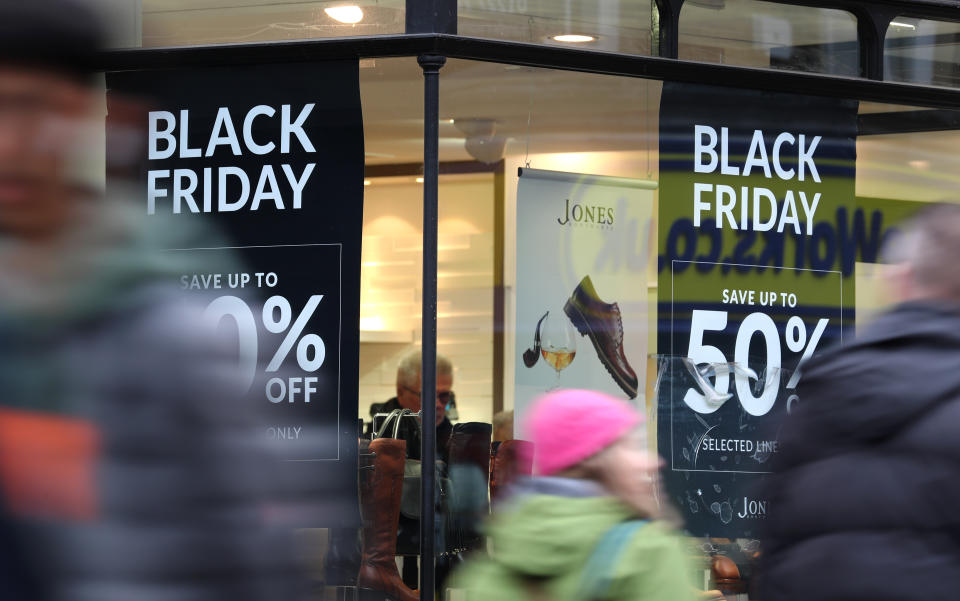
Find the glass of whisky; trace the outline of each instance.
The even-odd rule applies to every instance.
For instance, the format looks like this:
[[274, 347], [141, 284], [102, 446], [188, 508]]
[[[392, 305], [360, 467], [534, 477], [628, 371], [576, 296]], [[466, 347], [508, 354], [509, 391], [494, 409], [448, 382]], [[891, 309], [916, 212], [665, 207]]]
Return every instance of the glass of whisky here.
[[556, 371], [557, 377], [555, 383], [549, 390], [553, 390], [560, 387], [560, 373], [572, 363], [576, 354], [576, 347], [577, 331], [563, 311], [550, 311], [543, 322], [541, 332], [541, 352], [544, 359]]

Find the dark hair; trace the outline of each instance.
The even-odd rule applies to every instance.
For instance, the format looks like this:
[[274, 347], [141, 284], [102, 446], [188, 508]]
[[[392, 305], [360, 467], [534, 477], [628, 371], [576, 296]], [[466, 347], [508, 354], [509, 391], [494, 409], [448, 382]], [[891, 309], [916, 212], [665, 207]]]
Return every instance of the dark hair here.
[[0, 64], [14, 64], [57, 72], [83, 82], [89, 82], [95, 70], [96, 57], [105, 44], [106, 30], [98, 14], [87, 4], [77, 0], [0, 0]]

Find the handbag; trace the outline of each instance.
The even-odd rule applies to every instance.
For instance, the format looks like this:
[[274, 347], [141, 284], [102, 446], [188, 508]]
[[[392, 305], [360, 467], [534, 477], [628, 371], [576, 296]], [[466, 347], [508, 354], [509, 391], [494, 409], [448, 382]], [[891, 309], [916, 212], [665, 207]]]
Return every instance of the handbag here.
[[[397, 553], [401, 555], [419, 555], [420, 537], [422, 466], [421, 460], [406, 458], [404, 465], [404, 473], [402, 489], [398, 530]], [[445, 550], [446, 510], [446, 500], [450, 485], [446, 475], [446, 465], [438, 460], [435, 464], [435, 500], [437, 551]], [[387, 417], [374, 435], [374, 439], [384, 437], [399, 438], [401, 434], [400, 428], [402, 418], [415, 418], [418, 437], [422, 441], [422, 426], [419, 412], [414, 412], [409, 409], [394, 409]]]
[[[421, 513], [420, 495], [422, 475], [422, 466], [420, 460], [405, 458], [404, 473], [400, 508], [401, 514], [409, 518], [419, 520]], [[422, 440], [422, 426], [419, 418], [421, 414], [408, 409], [395, 409], [390, 413], [374, 436], [375, 439], [385, 437], [392, 423], [392, 433], [390, 437], [395, 439], [399, 438], [400, 425], [403, 418], [411, 417], [415, 419], [420, 440]]]

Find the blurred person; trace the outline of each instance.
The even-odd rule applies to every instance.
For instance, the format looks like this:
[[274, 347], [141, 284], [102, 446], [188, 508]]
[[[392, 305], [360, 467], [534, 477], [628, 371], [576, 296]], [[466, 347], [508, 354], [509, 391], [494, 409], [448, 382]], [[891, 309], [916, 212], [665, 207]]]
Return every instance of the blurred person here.
[[[403, 358], [397, 368], [396, 396], [383, 403], [373, 403], [369, 411], [371, 418], [382, 413], [389, 413], [397, 409], [408, 409], [414, 412], [419, 412], [421, 408], [421, 381], [422, 361], [420, 352], [415, 352]], [[437, 459], [447, 462], [448, 458], [448, 445], [453, 427], [446, 413], [446, 408], [453, 395], [453, 367], [448, 358], [438, 354], [436, 361], [436, 439]], [[421, 450], [420, 438], [416, 425], [407, 418], [401, 421], [398, 437], [407, 441], [407, 457], [413, 459], [421, 459]]]
[[0, 578], [4, 601], [107, 601], [296, 599], [300, 590], [285, 531], [267, 524], [264, 517], [274, 501], [276, 461], [237, 390], [236, 341], [210, 334], [202, 315], [208, 299], [179, 292], [176, 275], [211, 265], [184, 264], [178, 253], [162, 253], [163, 248], [189, 247], [185, 239], [203, 233], [200, 229], [145, 219], [136, 198], [105, 198], [77, 162], [93, 152], [103, 133], [102, 92], [96, 89], [92, 64], [104, 35], [99, 20], [86, 6], [70, 0], [0, 3], [0, 525], [3, 529]]
[[655, 496], [656, 476], [662, 462], [646, 448], [642, 416], [629, 405], [604, 394], [583, 390], [564, 390], [548, 394], [537, 401], [525, 420], [525, 435], [534, 445], [535, 476], [516, 484], [496, 510], [487, 531], [493, 545], [490, 556], [468, 560], [463, 569], [453, 576], [453, 588], [466, 590], [468, 599], [503, 601], [581, 601], [586, 599], [680, 601], [695, 598], [690, 570], [678, 538], [661, 518], [662, 512]]
[[497, 412], [493, 417], [493, 442], [514, 440], [514, 410]]
[[844, 599], [870, 601], [956, 598], [960, 589], [960, 523], [954, 501], [960, 493], [960, 317], [960, 272], [955, 264], [960, 254], [960, 206], [940, 204], [923, 208], [885, 247], [891, 289], [898, 304], [869, 325], [857, 341], [815, 357], [805, 367], [800, 402], [783, 424], [774, 473], [764, 486], [770, 509], [766, 518], [759, 598], [768, 601]]

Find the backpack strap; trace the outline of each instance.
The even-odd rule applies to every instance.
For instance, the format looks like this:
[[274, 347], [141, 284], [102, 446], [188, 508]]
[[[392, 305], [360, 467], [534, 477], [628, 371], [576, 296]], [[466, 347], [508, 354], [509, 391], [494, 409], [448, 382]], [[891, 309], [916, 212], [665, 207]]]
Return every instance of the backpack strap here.
[[649, 521], [647, 520], [631, 520], [617, 524], [609, 529], [601, 538], [594, 548], [584, 567], [583, 575], [576, 599], [584, 601], [591, 601], [602, 598], [608, 591], [612, 583], [614, 570], [624, 549], [635, 533]]

